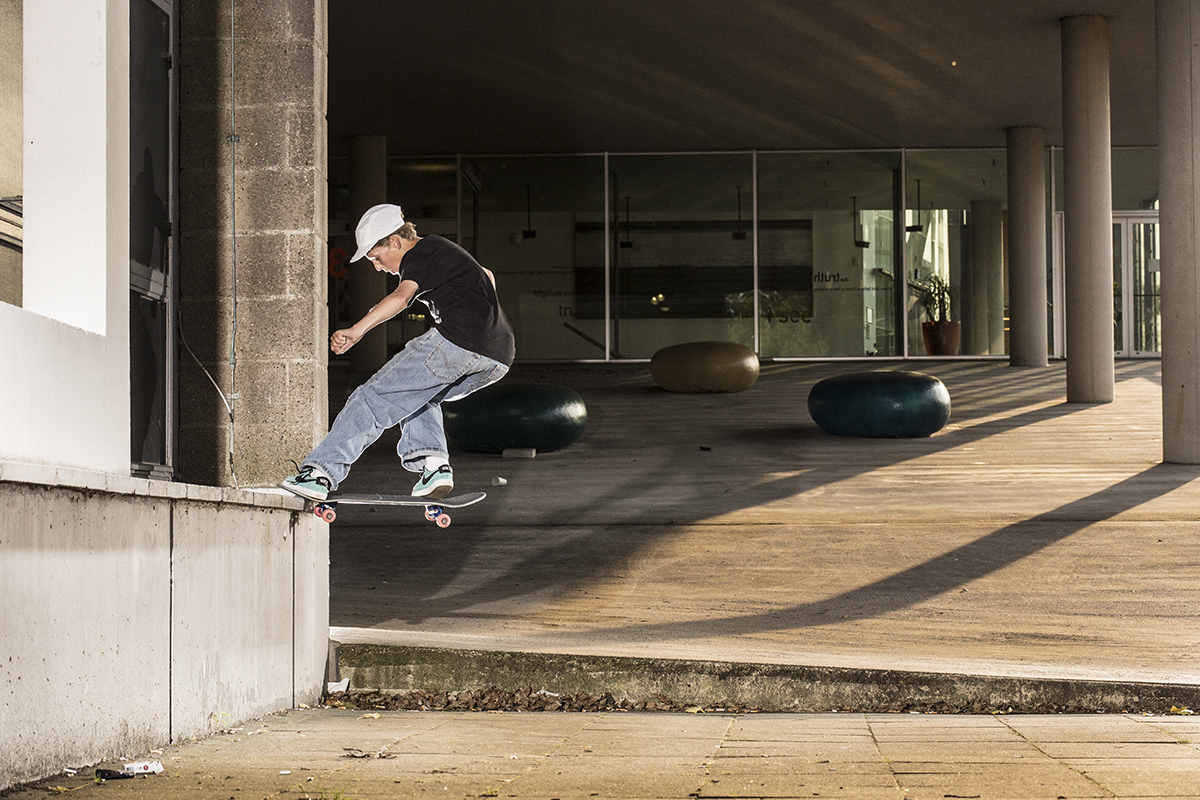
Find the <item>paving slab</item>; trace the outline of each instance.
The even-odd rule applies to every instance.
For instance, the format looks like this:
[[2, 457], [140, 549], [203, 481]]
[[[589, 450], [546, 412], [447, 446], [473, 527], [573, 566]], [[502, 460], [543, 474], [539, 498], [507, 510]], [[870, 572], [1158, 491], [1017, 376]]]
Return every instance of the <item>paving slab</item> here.
[[[1200, 794], [1200, 747], [1184, 743], [1147, 743], [1130, 736], [1140, 730], [1172, 731], [1176, 718], [1126, 715], [983, 715], [777, 714], [703, 715], [676, 713], [516, 714], [438, 712], [379, 712], [325, 708], [299, 710], [271, 716], [226, 734], [123, 757], [161, 761], [165, 772], [149, 777], [96, 783], [91, 766], [4, 794], [6, 800], [29, 800], [55, 793], [93, 800], [200, 798], [247, 800], [288, 798], [356, 800], [405, 797], [619, 798], [832, 797], [905, 799], [962, 797], [995, 798], [1185, 797]], [[988, 730], [992, 738], [958, 739], [957, 733]], [[120, 768], [118, 758], [100, 768]]]

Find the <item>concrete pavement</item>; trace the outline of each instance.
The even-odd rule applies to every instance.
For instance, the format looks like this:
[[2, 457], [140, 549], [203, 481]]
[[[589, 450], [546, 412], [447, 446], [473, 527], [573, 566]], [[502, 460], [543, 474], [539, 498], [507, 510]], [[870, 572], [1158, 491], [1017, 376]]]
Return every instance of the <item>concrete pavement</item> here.
[[[525, 461], [455, 453], [459, 489], [489, 491], [488, 500], [455, 513], [455, 525], [443, 532], [403, 510], [347, 508], [331, 530], [331, 636], [340, 642], [438, 650], [570, 655], [969, 676], [1035, 681], [1158, 683], [1194, 689], [1200, 684], [1200, 561], [1195, 548], [1200, 502], [1200, 467], [1162, 464], [1159, 362], [1119, 361], [1115, 403], [1100, 405], [1067, 404], [1063, 364], [1033, 370], [995, 362], [768, 364], [752, 389], [734, 395], [680, 395], [657, 390], [645, 364], [524, 366], [508, 378], [570, 385], [583, 395], [590, 411], [587, 432], [573, 447]], [[828, 374], [872, 368], [912, 368], [941, 376], [953, 397], [951, 423], [935, 437], [905, 440], [847, 439], [822, 433], [806, 414], [807, 390]], [[389, 443], [380, 443], [353, 469], [346, 490], [405, 491], [412, 478], [397, 471]], [[351, 670], [352, 687], [405, 689], [402, 653], [387, 677]]]
[[1200, 722], [1185, 716], [1084, 715], [1050, 716], [994, 715], [823, 714], [709, 715], [652, 713], [516, 714], [350, 711], [297, 710], [260, 720], [212, 738], [135, 756], [161, 761], [164, 772], [150, 777], [94, 783], [91, 769], [15, 791], [7, 800], [26, 800], [64, 792], [75, 798], [209, 798], [213, 799], [308, 798], [355, 800], [407, 797], [474, 798], [802, 798], [825, 797], [927, 800], [947, 798], [1174, 798], [1200, 795]]
[[[1162, 713], [1195, 697], [1200, 683], [1200, 557], [1196, 550], [1200, 467], [1161, 464], [1160, 369], [1156, 361], [1120, 361], [1114, 404], [1065, 404], [1063, 364], [1023, 370], [998, 362], [955, 361], [913, 364], [769, 364], [752, 390], [735, 395], [671, 395], [655, 389], [644, 364], [520, 366], [511, 377], [575, 387], [589, 404], [589, 430], [571, 449], [524, 460], [455, 453], [458, 489], [489, 491], [487, 501], [457, 512], [449, 530], [427, 524], [417, 510], [344, 508], [331, 531], [331, 632], [347, 653], [370, 644], [391, 666], [371, 671], [342, 657], [353, 687], [486, 688], [502, 675], [491, 664], [524, 660], [513, 680], [543, 688], [588, 676], [617, 690], [616, 669], [573, 669], [564, 663], [658, 664], [638, 671], [659, 680], [669, 672], [715, 670], [723, 682], [739, 671], [760, 682], [769, 667], [789, 676], [780, 708], [853, 708], [862, 674], [904, 703], [906, 686], [954, 700], [965, 685], [1003, 713], [1005, 698], [1058, 687], [1107, 712], [1140, 702]], [[1191, 716], [1125, 714], [1039, 715], [556, 713], [515, 714], [306, 709], [268, 718], [211, 739], [126, 757], [159, 759], [167, 770], [156, 777], [92, 785], [88, 768], [15, 795], [38, 798], [57, 785], [80, 797], [614, 797], [1187, 797], [1200, 795], [1200, 724]], [[941, 376], [952, 396], [953, 417], [942, 434], [919, 440], [847, 440], [823, 434], [806, 414], [807, 390], [827, 374], [873, 367], [916, 369]], [[406, 492], [413, 479], [395, 469], [394, 439], [378, 444], [354, 469], [344, 490]], [[422, 671], [417, 661], [439, 659], [456, 668]]]

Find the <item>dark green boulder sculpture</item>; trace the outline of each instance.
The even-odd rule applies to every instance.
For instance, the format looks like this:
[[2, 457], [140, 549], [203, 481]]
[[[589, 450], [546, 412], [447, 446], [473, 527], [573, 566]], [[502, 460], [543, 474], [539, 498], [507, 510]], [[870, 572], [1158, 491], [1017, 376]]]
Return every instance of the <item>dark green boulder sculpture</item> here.
[[809, 413], [818, 426], [832, 434], [851, 437], [914, 438], [929, 436], [941, 430], [949, 420], [951, 407], [950, 396], [944, 384], [935, 377], [921, 373], [900, 371], [873, 371], [835, 376], [818, 382], [811, 390], [808, 399]]
[[587, 421], [587, 409], [582, 397], [572, 389], [548, 384], [520, 383], [501, 381], [478, 391], [460, 400], [442, 404], [446, 435], [456, 446], [468, 452], [500, 454], [507, 449], [533, 449], [542, 452], [560, 450], [575, 442], [583, 432]]

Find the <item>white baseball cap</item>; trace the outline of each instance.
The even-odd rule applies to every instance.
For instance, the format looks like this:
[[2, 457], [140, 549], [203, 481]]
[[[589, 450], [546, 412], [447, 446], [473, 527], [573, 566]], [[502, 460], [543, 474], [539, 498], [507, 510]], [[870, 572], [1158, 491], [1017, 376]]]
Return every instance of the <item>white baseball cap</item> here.
[[382, 239], [400, 229], [405, 223], [401, 207], [393, 204], [381, 204], [373, 207], [364, 213], [357, 226], [356, 233], [357, 250], [350, 261], [354, 262], [359, 260]]

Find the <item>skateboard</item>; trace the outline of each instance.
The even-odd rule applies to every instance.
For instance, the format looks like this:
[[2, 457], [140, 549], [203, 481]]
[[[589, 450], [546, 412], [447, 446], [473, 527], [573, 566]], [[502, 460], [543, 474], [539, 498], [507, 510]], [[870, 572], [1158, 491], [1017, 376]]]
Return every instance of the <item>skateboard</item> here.
[[459, 508], [479, 502], [486, 497], [486, 492], [474, 492], [453, 496], [449, 496], [435, 500], [425, 497], [401, 495], [367, 494], [354, 494], [332, 495], [324, 501], [314, 502], [313, 514], [332, 524], [336, 518], [336, 509], [339, 504], [360, 505], [424, 506], [426, 519], [445, 529], [451, 524], [451, 517], [445, 510]]

